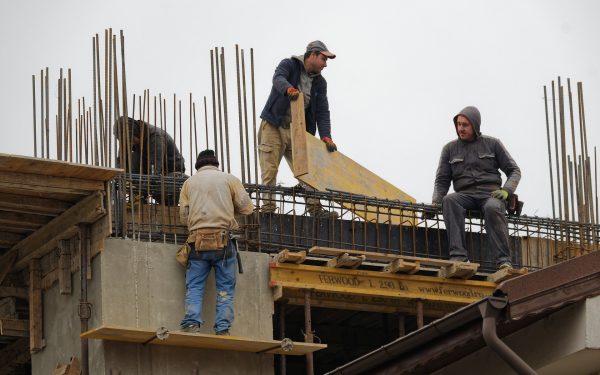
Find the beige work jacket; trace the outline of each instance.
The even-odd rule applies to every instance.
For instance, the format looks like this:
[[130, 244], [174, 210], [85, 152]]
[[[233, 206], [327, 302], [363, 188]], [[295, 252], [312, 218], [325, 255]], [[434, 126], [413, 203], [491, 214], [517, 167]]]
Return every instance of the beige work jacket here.
[[254, 207], [250, 198], [239, 179], [232, 175], [221, 171], [217, 167], [210, 165], [201, 168], [183, 184], [180, 196], [180, 218], [182, 222], [187, 223], [189, 232], [202, 228], [236, 229], [238, 225], [234, 217], [235, 213], [247, 215], [253, 212]]

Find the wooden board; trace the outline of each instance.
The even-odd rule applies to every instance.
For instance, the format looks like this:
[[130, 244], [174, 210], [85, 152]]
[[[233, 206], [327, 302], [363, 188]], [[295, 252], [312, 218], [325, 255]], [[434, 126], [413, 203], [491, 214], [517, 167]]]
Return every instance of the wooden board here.
[[0, 153], [0, 171], [38, 174], [47, 176], [66, 177], [70, 177], [91, 180], [106, 181], [122, 173], [123, 169], [118, 169], [84, 165], [54, 160], [37, 158], [15, 155], [4, 154]]
[[143, 344], [145, 343], [181, 347], [188, 347], [205, 349], [224, 350], [259, 353], [294, 355], [303, 355], [327, 348], [326, 344], [309, 343], [299, 342], [293, 342], [293, 348], [289, 351], [283, 351], [281, 348], [281, 341], [277, 340], [264, 340], [252, 338], [236, 336], [219, 336], [207, 334], [193, 333], [188, 333], [177, 331], [169, 331], [169, 335], [165, 340], [161, 340], [156, 337], [156, 330], [113, 326], [101, 326], [101, 327], [90, 330], [81, 334], [81, 338], [96, 339]]
[[[313, 188], [320, 191], [335, 190], [372, 197], [415, 203], [416, 199], [404, 192], [339, 151], [330, 153], [323, 142], [305, 131], [304, 112], [304, 101], [301, 94], [298, 99], [291, 102], [292, 122], [292, 152], [294, 159], [293, 171], [296, 178]], [[406, 212], [403, 218], [401, 210], [392, 210], [391, 215], [382, 213], [378, 215], [372, 212], [375, 208], [371, 208], [358, 204], [342, 204], [347, 208], [366, 220], [382, 222], [390, 221], [394, 224], [401, 224], [405, 222], [412, 224], [414, 220], [412, 212]]]

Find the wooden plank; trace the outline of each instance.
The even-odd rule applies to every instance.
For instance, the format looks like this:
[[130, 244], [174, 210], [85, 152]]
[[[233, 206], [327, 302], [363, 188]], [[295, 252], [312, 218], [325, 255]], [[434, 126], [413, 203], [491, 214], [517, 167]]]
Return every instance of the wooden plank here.
[[486, 281], [465, 280], [457, 279], [445, 279], [434, 276], [430, 276], [395, 274], [375, 271], [339, 269], [327, 267], [276, 263], [270, 263], [270, 287], [281, 286], [285, 289], [309, 289], [320, 292], [349, 294], [359, 296], [401, 299], [420, 299], [426, 301], [438, 301], [447, 303], [466, 304], [478, 301], [492, 294], [496, 287], [496, 284]]
[[331, 259], [327, 263], [327, 267], [342, 268], [346, 268], [355, 269], [359, 267], [365, 259], [364, 255], [352, 256], [347, 253], [343, 253], [336, 257]]
[[295, 101], [291, 103], [291, 115], [292, 119], [291, 124], [291, 138], [293, 167], [293, 173], [295, 177], [306, 175], [309, 171], [309, 162], [308, 160], [310, 156], [307, 150], [307, 135], [305, 119], [304, 100], [303, 95], [299, 95]]
[[0, 172], [0, 187], [5, 187], [9, 188], [19, 187], [23, 190], [58, 192], [89, 194], [89, 192], [99, 190], [104, 190], [104, 185], [102, 181], [91, 180], [68, 177], [57, 177], [49, 175], [41, 175], [13, 172]]
[[24, 287], [16, 287], [4, 286], [0, 286], [0, 298], [9, 297], [14, 297], [22, 299], [28, 299], [28, 289]]
[[403, 259], [395, 259], [389, 264], [384, 268], [384, 272], [397, 273], [416, 274], [420, 269], [420, 262], [418, 261], [411, 262]]
[[57, 247], [58, 240], [71, 238], [77, 231], [72, 227], [82, 222], [87, 223], [93, 222], [105, 214], [103, 202], [103, 194], [97, 191], [79, 202], [51, 221], [45, 226], [32, 234], [20, 242], [10, 249], [9, 253], [18, 252], [18, 258], [15, 264], [15, 270], [23, 269], [31, 259], [41, 257], [47, 252]]
[[29, 266], [29, 320], [30, 342], [30, 351], [33, 353], [37, 352], [43, 349], [44, 345], [43, 334], [43, 309], [42, 300], [41, 277], [41, 272], [39, 259], [31, 259]]
[[478, 264], [463, 262], [456, 262], [448, 266], [442, 267], [438, 272], [438, 277], [445, 278], [455, 278], [466, 279], [470, 278], [476, 274], [478, 268]]
[[24, 156], [4, 154], [0, 154], [0, 171], [22, 172], [27, 173], [49, 175], [61, 177], [74, 177], [78, 178], [102, 181], [106, 181], [122, 173], [123, 169], [117, 169], [85, 165], [78, 164], [55, 160], [35, 158]]
[[25, 213], [46, 214], [53, 216], [61, 213], [70, 207], [72, 204], [68, 202], [52, 199], [25, 196], [20, 194], [4, 193], [0, 195], [0, 210], [6, 210]]
[[17, 257], [17, 252], [8, 252], [0, 258], [0, 283], [1, 285], [3, 281], [6, 276], [11, 270]]
[[67, 202], [74, 204], [81, 199], [81, 197], [89, 194], [89, 192], [85, 191], [86, 192], [78, 191], [75, 193], [64, 192], [50, 191], [44, 191], [22, 190], [19, 186], [11, 187], [0, 185], [0, 193], [5, 194], [10, 194], [21, 195], [26, 197], [45, 198]]
[[303, 263], [306, 258], [306, 251], [293, 252], [288, 249], [283, 249], [274, 257], [274, 261], [282, 263], [297, 263], [295, 264]]
[[498, 283], [516, 277], [527, 274], [529, 269], [525, 268], [516, 269], [512, 268], [504, 268], [488, 276], [487, 280], [491, 282]]
[[58, 271], [59, 290], [60, 294], [65, 295], [69, 295], [72, 293], [71, 276], [71, 241], [65, 240], [59, 240], [59, 259], [58, 263], [59, 273]]
[[324, 344], [293, 342], [293, 348], [289, 351], [283, 351], [281, 347], [281, 341], [277, 340], [267, 340], [237, 336], [220, 336], [208, 334], [192, 333], [187, 333], [179, 331], [175, 331], [169, 332], [168, 337], [163, 340], [157, 339], [155, 330], [147, 329], [112, 326], [102, 326], [83, 333], [79, 336], [89, 339], [96, 339], [134, 343], [145, 343], [181, 347], [187, 347], [220, 350], [275, 354], [296, 355], [303, 355], [314, 352], [318, 350], [324, 349], [328, 346]]
[[[398, 200], [406, 202], [416, 202], [415, 198], [404, 192], [339, 151], [331, 153], [327, 151], [325, 144], [319, 139], [305, 132], [304, 117], [304, 106], [302, 98], [291, 102], [291, 112], [297, 116], [292, 116], [292, 129], [298, 129], [292, 132], [292, 154], [294, 158], [294, 176], [314, 189], [321, 191], [334, 190], [383, 199]], [[379, 214], [372, 212], [376, 208], [371, 208], [358, 204], [343, 204], [344, 207], [354, 212], [365, 220], [381, 222], [391, 221], [392, 224], [413, 224], [415, 219], [412, 212], [402, 212], [398, 210], [392, 210], [392, 215]], [[295, 167], [297, 159], [299, 166]], [[307, 169], [303, 164], [307, 163]]]
[[0, 336], [19, 337], [29, 337], [29, 325], [30, 325], [28, 320], [10, 319], [0, 319]]
[[[422, 265], [427, 265], [437, 267], [443, 267], [452, 265], [454, 263], [448, 260], [428, 258], [422, 258], [420, 257], [389, 254], [348, 249], [341, 249], [315, 246], [309, 249], [309, 254], [333, 256], [337, 256], [342, 253], [347, 253], [353, 255], [365, 255], [367, 261], [391, 262], [397, 259], [401, 259], [412, 262], [418, 262]], [[469, 263], [478, 266], [480, 265], [477, 263]]]

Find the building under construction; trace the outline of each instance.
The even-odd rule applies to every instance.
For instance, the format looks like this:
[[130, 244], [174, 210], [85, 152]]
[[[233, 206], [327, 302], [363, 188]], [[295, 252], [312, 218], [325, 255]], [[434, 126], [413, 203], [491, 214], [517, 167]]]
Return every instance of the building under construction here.
[[[133, 110], [128, 109], [124, 59], [117, 65], [117, 37], [106, 29], [104, 63], [102, 70], [98, 36], [94, 37], [94, 108], [71, 105], [70, 76], [59, 78], [55, 139], [49, 131], [48, 71], [42, 73], [38, 102], [34, 86], [34, 157], [0, 154], [0, 374], [392, 374], [511, 373], [511, 368], [525, 374], [528, 367], [544, 374], [592, 374], [600, 372], [600, 329], [597, 322], [600, 311], [600, 227], [592, 193], [592, 170], [586, 144], [573, 158], [578, 176], [569, 191], [567, 173], [556, 182], [564, 194], [557, 219], [508, 215], [514, 269], [497, 270], [487, 246], [487, 235], [479, 212], [470, 212], [466, 224], [470, 263], [448, 261], [448, 248], [443, 220], [435, 207], [423, 204], [339, 152], [328, 153], [320, 141], [305, 132], [301, 99], [292, 105], [293, 175], [315, 191], [301, 187], [270, 187], [258, 184], [253, 64], [251, 54], [251, 104], [247, 105], [245, 52], [236, 48], [239, 152], [233, 152], [233, 133], [229, 126], [223, 49], [211, 51], [213, 86], [213, 127], [209, 130], [205, 99], [205, 140], [220, 156], [222, 170], [234, 173], [232, 162], [237, 164], [245, 187], [258, 207], [263, 195], [268, 194], [278, 203], [275, 213], [256, 212], [240, 221], [238, 242], [243, 270], [238, 276], [235, 300], [235, 320], [229, 337], [210, 334], [210, 323], [198, 334], [180, 332], [179, 322], [184, 313], [185, 271], [174, 257], [187, 235], [186, 224], [179, 221], [178, 193], [187, 175], [132, 168], [131, 160], [118, 169], [116, 162], [130, 157], [120, 150], [112, 127], [122, 112], [170, 132], [182, 151], [188, 141], [190, 158], [199, 150], [195, 106], [190, 94], [188, 131], [183, 132], [181, 102], [173, 98], [173, 128], [168, 129], [165, 98], [152, 103], [149, 92], [133, 100]], [[214, 320], [215, 289], [210, 276], [203, 311], [207, 323]], [[313, 217], [306, 209], [307, 198], [317, 199], [334, 216]], [[564, 129], [562, 89], [560, 85], [559, 117]]]

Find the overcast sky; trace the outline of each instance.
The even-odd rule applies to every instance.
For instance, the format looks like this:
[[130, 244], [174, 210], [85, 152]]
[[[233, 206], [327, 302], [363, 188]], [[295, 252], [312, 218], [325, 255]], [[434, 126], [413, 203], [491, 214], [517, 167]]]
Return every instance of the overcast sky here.
[[[33, 156], [31, 75], [48, 65], [52, 80], [58, 79], [58, 68], [73, 68], [73, 96], [92, 100], [92, 36], [108, 27], [125, 32], [128, 92], [140, 94], [149, 88], [152, 96], [160, 92], [171, 100], [174, 93], [186, 100], [191, 91], [200, 105], [201, 96], [211, 96], [209, 48], [224, 46], [228, 63], [229, 117], [231, 127], [237, 129], [237, 99], [235, 95], [235, 43], [246, 50], [255, 49], [257, 112], [261, 110], [267, 98], [274, 68], [283, 57], [303, 53], [309, 40], [320, 39], [339, 57], [329, 62], [323, 73], [328, 82], [333, 138], [341, 151], [422, 202], [430, 202], [435, 171], [442, 146], [456, 137], [451, 118], [465, 105], [476, 105], [482, 113], [482, 133], [500, 138], [521, 168], [523, 177], [517, 191], [524, 202], [527, 215], [552, 216], [551, 208], [543, 94], [543, 87], [559, 76], [584, 83], [589, 148], [600, 144], [600, 42], [600, 2], [596, 1], [302, 1], [142, 1], [1, 1], [0, 5], [0, 40], [2, 45], [0, 108], [2, 115], [0, 152]], [[284, 162], [279, 180], [289, 186], [296, 184]], [[184, 146], [184, 155], [189, 166], [189, 149]], [[198, 119], [204, 117], [198, 107]]]

